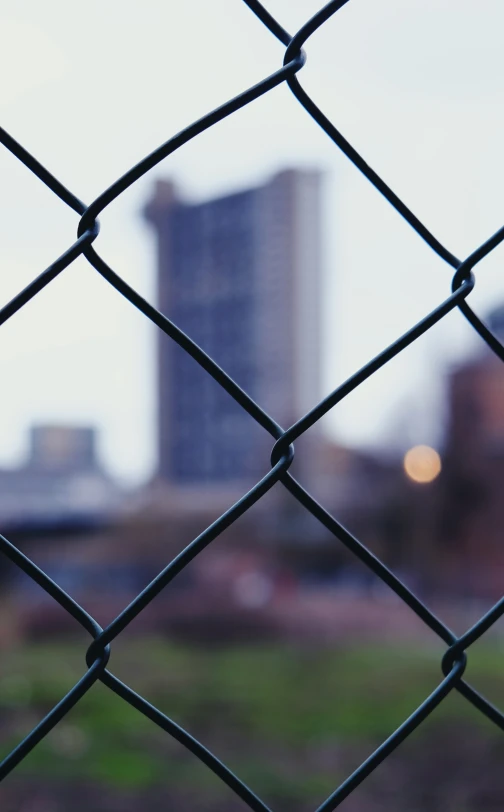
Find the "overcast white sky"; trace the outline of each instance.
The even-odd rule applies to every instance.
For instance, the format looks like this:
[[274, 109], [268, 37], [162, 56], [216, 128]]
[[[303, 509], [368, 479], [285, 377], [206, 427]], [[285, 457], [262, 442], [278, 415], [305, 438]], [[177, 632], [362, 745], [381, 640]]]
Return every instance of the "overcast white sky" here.
[[[0, 13], [0, 108], [3, 126], [87, 203], [133, 163], [191, 121], [281, 66], [283, 49], [240, 0], [193, 0], [186, 2], [88, 0], [85, 8], [62, 0], [18, 0]], [[464, 257], [504, 222], [504, 182], [502, 160], [504, 83], [503, 4], [495, 0], [352, 0], [307, 43], [308, 61], [299, 78], [307, 90], [365, 158], [454, 253]], [[158, 177], [172, 177], [195, 199], [256, 183], [283, 166], [311, 165], [325, 169], [325, 389], [326, 393], [449, 294], [452, 271], [436, 257], [343, 156], [282, 86], [186, 145], [128, 191], [102, 215], [98, 248], [119, 273], [152, 300], [154, 288], [154, 244], [139, 214]], [[149, 475], [155, 461], [153, 328], [82, 260], [75, 263], [0, 330], [1, 407], [0, 464], [16, 463], [25, 451], [25, 429], [34, 421], [94, 422], [101, 428], [100, 450], [110, 471], [137, 482]], [[453, 314], [333, 411], [327, 426], [345, 443], [390, 445], [435, 439], [442, 375], [451, 362], [478, 345], [460, 313]], [[78, 218], [6, 151], [0, 152], [0, 301], [5, 302], [73, 242]], [[500, 269], [503, 247], [479, 266], [472, 304], [482, 314], [504, 297]], [[312, 0], [270, 0], [269, 8], [292, 33], [320, 6]]]

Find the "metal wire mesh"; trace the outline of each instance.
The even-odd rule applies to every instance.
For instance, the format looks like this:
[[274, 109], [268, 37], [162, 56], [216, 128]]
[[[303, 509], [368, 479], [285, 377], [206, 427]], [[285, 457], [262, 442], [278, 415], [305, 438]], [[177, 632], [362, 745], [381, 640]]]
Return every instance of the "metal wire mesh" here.
[[[495, 623], [504, 611], [504, 598], [494, 605], [478, 622], [458, 638], [410, 589], [303, 488], [288, 471], [294, 456], [293, 442], [352, 391], [454, 309], [458, 308], [495, 354], [504, 362], [504, 348], [466, 303], [475, 283], [472, 269], [504, 239], [504, 226], [462, 261], [451, 254], [372, 169], [308, 95], [296, 77], [307, 59], [302, 49], [309, 37], [349, 0], [331, 0], [292, 37], [257, 0], [243, 0], [259, 21], [286, 47], [282, 68], [193, 123], [161, 145], [86, 206], [13, 138], [0, 128], [0, 142], [80, 217], [76, 241], [0, 311], [2, 325], [82, 254], [94, 269], [197, 362], [274, 439], [270, 469], [255, 486], [199, 535], [104, 629], [56, 583], [4, 537], [0, 537], [0, 551], [60, 604], [93, 638], [86, 655], [87, 670], [79, 681], [0, 764], [0, 779], [6, 777], [92, 687], [98, 680], [178, 741], [206, 765], [254, 811], [269, 812], [267, 805], [219, 760], [198, 741], [108, 670], [111, 643], [150, 602], [207, 546], [279, 482], [310, 513], [374, 573], [448, 646], [441, 662], [443, 680], [410, 717], [319, 806], [317, 812], [333, 811], [454, 689], [504, 731], [504, 715], [463, 679], [467, 661], [466, 650]], [[99, 255], [93, 245], [99, 233], [98, 215], [123, 192], [166, 157], [210, 127], [285, 82], [305, 111], [430, 247], [455, 270], [451, 295], [289, 428], [285, 430], [242, 390], [196, 343], [124, 281]]]

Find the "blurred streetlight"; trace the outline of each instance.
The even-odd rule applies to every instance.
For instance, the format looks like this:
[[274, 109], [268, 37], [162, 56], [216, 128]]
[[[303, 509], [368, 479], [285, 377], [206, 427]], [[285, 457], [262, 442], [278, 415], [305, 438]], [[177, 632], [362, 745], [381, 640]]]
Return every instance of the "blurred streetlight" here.
[[429, 446], [423, 445], [418, 445], [408, 450], [405, 455], [403, 463], [405, 472], [409, 479], [415, 482], [424, 484], [432, 482], [439, 474], [441, 470], [441, 460], [437, 451]]

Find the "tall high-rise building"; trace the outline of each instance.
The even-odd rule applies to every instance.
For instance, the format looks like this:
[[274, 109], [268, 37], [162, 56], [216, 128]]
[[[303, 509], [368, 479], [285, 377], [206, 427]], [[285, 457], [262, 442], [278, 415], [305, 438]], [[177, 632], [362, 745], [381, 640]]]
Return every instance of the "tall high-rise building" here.
[[[321, 360], [321, 174], [316, 171], [285, 170], [263, 185], [200, 203], [185, 202], [171, 182], [160, 180], [144, 214], [156, 230], [158, 249], [157, 302], [159, 309], [206, 351], [213, 359], [285, 429], [313, 406], [320, 396]], [[159, 331], [158, 352], [158, 380], [159, 478], [176, 485], [228, 484], [250, 480], [266, 473], [273, 440], [173, 341]]]

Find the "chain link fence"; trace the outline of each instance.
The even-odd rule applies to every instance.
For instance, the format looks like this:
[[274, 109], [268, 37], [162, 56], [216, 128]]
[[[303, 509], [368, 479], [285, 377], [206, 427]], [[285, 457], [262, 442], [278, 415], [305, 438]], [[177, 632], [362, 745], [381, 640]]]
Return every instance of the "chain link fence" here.
[[[92, 641], [86, 653], [87, 671], [67, 694], [0, 763], [0, 779], [5, 778], [93, 686], [98, 680], [169, 734], [205, 764], [255, 812], [270, 812], [268, 806], [208, 749], [150, 703], [117, 678], [108, 668], [113, 639], [204, 549], [279, 482], [291, 495], [379, 578], [447, 645], [441, 664], [443, 679], [421, 705], [318, 807], [317, 812], [332, 811], [455, 690], [504, 731], [504, 715], [464, 679], [468, 649], [504, 614], [504, 598], [494, 605], [478, 622], [458, 638], [410, 589], [301, 486], [288, 471], [294, 457], [294, 442], [340, 401], [454, 309], [458, 308], [495, 354], [504, 362], [504, 348], [473, 311], [467, 301], [475, 283], [474, 267], [504, 239], [504, 226], [462, 261], [452, 254], [428, 229], [363, 159], [300, 85], [298, 75], [307, 59], [303, 47], [309, 38], [349, 0], [332, 0], [291, 36], [257, 0], [243, 0], [259, 22], [286, 48], [281, 68], [176, 134], [123, 175], [87, 207], [11, 136], [0, 128], [0, 142], [80, 217], [76, 239], [65, 252], [0, 310], [0, 324], [4, 323], [82, 254], [102, 277], [195, 360], [272, 438], [271, 468], [255, 486], [198, 536], [104, 629], [56, 583], [4, 537], [0, 537], [0, 549], [5, 556], [38, 584], [91, 635]], [[100, 256], [93, 246], [99, 234], [98, 216], [115, 199], [162, 160], [208, 128], [285, 82], [300, 105], [424, 241], [455, 270], [450, 295], [426, 316], [363, 367], [289, 428], [283, 428], [255, 402], [187, 335], [135, 291]]]

